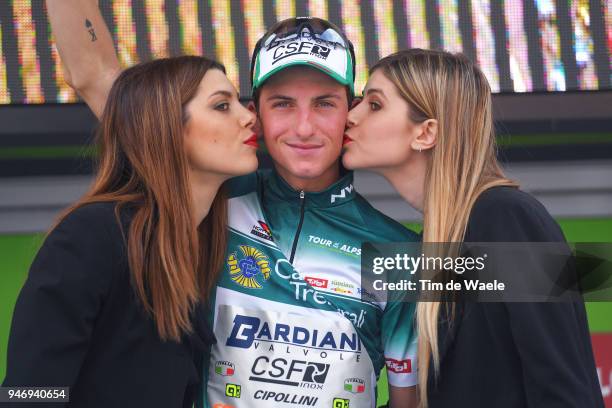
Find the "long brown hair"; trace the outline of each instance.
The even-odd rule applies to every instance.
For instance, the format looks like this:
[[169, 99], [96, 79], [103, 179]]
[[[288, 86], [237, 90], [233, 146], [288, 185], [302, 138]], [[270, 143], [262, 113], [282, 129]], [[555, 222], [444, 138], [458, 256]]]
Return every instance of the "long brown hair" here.
[[[487, 80], [482, 71], [461, 54], [453, 54], [442, 51], [411, 49], [392, 54], [379, 61], [370, 71], [381, 69], [385, 76], [394, 83], [402, 97], [409, 105], [411, 120], [419, 124], [428, 119], [435, 119], [439, 122], [436, 145], [430, 152], [425, 178], [423, 242], [441, 243], [446, 242], [463, 242], [469, 216], [474, 203], [480, 194], [491, 187], [503, 185], [516, 187], [516, 183], [506, 178], [496, 158], [496, 148], [492, 114], [491, 91]], [[439, 372], [438, 324], [441, 302], [419, 302], [417, 309], [419, 394], [421, 405], [427, 407], [427, 382], [431, 359], [434, 363], [435, 374]]]
[[196, 94], [200, 82], [209, 69], [226, 70], [219, 63], [203, 57], [184, 56], [174, 58], [160, 59], [131, 67], [122, 72], [112, 86], [96, 136], [99, 150], [97, 174], [90, 190], [75, 204], [65, 212], [63, 217], [78, 207], [95, 202], [116, 202], [115, 213], [120, 223], [120, 210], [128, 205], [133, 215], [126, 239], [132, 284], [146, 311], [155, 321], [160, 338], [178, 341], [183, 334], [191, 332], [190, 314], [196, 302], [205, 300], [212, 288], [222, 264], [227, 240], [227, 203], [222, 193], [218, 193], [212, 204], [208, 215], [198, 227], [194, 225], [188, 167], [183, 141], [185, 125], [189, 119], [186, 113], [186, 105]]

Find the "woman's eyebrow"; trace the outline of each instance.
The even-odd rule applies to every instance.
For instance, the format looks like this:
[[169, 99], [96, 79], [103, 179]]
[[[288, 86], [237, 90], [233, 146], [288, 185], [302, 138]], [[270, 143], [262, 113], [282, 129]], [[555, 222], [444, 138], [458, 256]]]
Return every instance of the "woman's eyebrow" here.
[[379, 94], [384, 98], [386, 99], [385, 93], [380, 89], [376, 88], [370, 88], [365, 91], [364, 95], [369, 95], [374, 93]]
[[221, 95], [225, 96], [230, 97], [234, 96], [234, 93], [226, 90], [218, 90], [210, 95], [209, 98], [210, 99], [217, 95]]

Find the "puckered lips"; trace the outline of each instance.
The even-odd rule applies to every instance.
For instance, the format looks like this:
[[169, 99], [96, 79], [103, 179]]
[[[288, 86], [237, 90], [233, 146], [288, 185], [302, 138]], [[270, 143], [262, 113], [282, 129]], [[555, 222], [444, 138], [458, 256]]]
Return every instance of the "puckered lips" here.
[[250, 146], [255, 147], [253, 148], [258, 148], [258, 138], [256, 134], [252, 134], [247, 140], [246, 139], [243, 143]]
[[353, 141], [353, 139], [352, 139], [345, 133], [343, 137], [343, 146], [344, 146], [349, 143]]

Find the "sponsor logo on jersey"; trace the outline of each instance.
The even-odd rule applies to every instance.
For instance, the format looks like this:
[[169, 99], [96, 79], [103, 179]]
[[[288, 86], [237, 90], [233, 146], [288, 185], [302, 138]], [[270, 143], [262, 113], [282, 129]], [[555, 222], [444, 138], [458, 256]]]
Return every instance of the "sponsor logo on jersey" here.
[[334, 398], [332, 404], [332, 408], [350, 408], [349, 405], [350, 401], [349, 399], [339, 398]]
[[251, 232], [251, 234], [270, 241], [273, 241], [273, 239], [271, 231], [268, 225], [264, 222], [260, 220], [259, 220], [257, 225], [253, 225]]
[[357, 378], [347, 378], [344, 382], [344, 390], [355, 394], [362, 393], [365, 391], [365, 382], [363, 379]]
[[312, 288], [322, 290], [326, 290], [338, 293], [352, 295], [355, 293], [355, 285], [349, 282], [336, 280], [335, 279], [330, 281], [329, 279], [318, 278], [310, 276], [306, 276], [304, 279]]
[[334, 279], [334, 280], [331, 281], [331, 284], [337, 287], [342, 287], [350, 289], [353, 289], [354, 287], [355, 286], [351, 283], [346, 281], [342, 281]]
[[331, 289], [332, 291], [343, 294], [353, 294], [353, 292], [349, 289], [348, 289], [341, 287], [335, 287]]
[[361, 352], [361, 342], [356, 332], [351, 333], [326, 331], [320, 331], [299, 326], [274, 322], [266, 322], [257, 317], [237, 314], [233, 320], [232, 332], [226, 342], [226, 346], [241, 348], [250, 348], [256, 344], [259, 348], [259, 342], [266, 342], [290, 346], [297, 346], [303, 348], [312, 348], [325, 351], [334, 351]]
[[355, 288], [355, 285], [349, 282], [337, 280], [335, 279], [330, 282], [330, 284], [331, 290], [337, 293], [352, 295], [354, 293], [353, 289]]
[[235, 366], [232, 362], [226, 361], [217, 361], [215, 364], [215, 373], [222, 376], [233, 376], [235, 372]]
[[392, 372], [397, 373], [412, 373], [411, 363], [411, 359], [403, 360], [397, 360], [389, 358], [386, 358], [385, 361], [387, 369]]
[[251, 375], [248, 380], [254, 381], [314, 389], [323, 389], [330, 368], [330, 364], [302, 360], [279, 358], [271, 359], [266, 356], [259, 356], [255, 360], [251, 369]]
[[364, 288], [360, 287], [357, 288], [357, 294], [362, 297], [360, 298], [365, 301], [374, 302], [379, 301], [375, 295], [369, 292]]
[[360, 328], [361, 328], [365, 321], [365, 316], [367, 315], [367, 311], [363, 310], [364, 309], [359, 309], [359, 313], [346, 311], [346, 310], [338, 308], [337, 311], [352, 322], [355, 327]]
[[303, 279], [314, 288], [323, 289], [328, 287], [328, 281], [327, 279], [323, 279], [312, 277], [308, 277], [308, 276]]
[[[318, 304], [324, 305], [325, 304], [334, 307], [336, 306], [326, 299], [325, 293], [319, 291], [316, 287], [301, 279], [298, 272], [294, 270], [293, 266], [286, 259], [279, 259], [275, 265], [275, 272], [278, 277], [287, 280], [291, 286], [295, 288], [295, 300], [307, 302], [312, 301]], [[361, 328], [365, 321], [365, 316], [367, 312], [360, 308], [359, 313], [349, 311], [336, 307], [337, 311], [352, 322], [357, 328]], [[320, 290], [326, 290], [324, 288]]]
[[335, 203], [337, 199], [345, 199], [347, 193], [350, 194], [353, 190], [354, 186], [351, 184], [350, 185], [345, 187], [341, 190], [339, 194], [331, 194], [330, 199], [331, 203]]
[[309, 235], [308, 242], [313, 245], [319, 246], [325, 248], [332, 249], [354, 256], [361, 256], [361, 249], [362, 248], [339, 242], [336, 242], [326, 238], [318, 237], [320, 236]]
[[264, 253], [257, 249], [246, 245], [239, 245], [241, 257], [236, 251], [228, 256], [226, 263], [229, 268], [230, 278], [239, 285], [246, 288], [257, 289], [262, 288], [262, 283], [268, 280], [270, 276], [270, 270], [268, 257]]
[[307, 406], [317, 406], [318, 397], [297, 394], [271, 391], [257, 390], [254, 394], [254, 398], [259, 400], [268, 401], [274, 401], [279, 403], [283, 403], [292, 405]]
[[229, 397], [236, 398], [240, 398], [241, 394], [241, 385], [227, 383], [225, 389], [225, 395]]

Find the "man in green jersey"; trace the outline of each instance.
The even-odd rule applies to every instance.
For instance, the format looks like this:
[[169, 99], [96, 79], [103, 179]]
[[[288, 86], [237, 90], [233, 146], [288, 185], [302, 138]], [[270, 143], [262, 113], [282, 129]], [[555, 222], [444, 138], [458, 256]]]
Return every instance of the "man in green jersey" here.
[[[259, 42], [253, 55], [252, 80], [255, 100], [248, 106], [258, 113], [259, 127], [275, 168], [235, 180], [231, 186], [229, 229], [230, 233], [225, 266], [214, 294], [210, 317], [217, 340], [206, 359], [203, 404], [207, 406], [261, 407], [298, 406], [329, 407], [374, 407], [376, 399], [376, 383], [381, 369], [386, 363], [390, 389], [390, 407], [405, 407], [415, 404], [416, 366], [416, 346], [413, 323], [414, 304], [375, 302], [363, 297], [360, 276], [361, 243], [365, 241], [415, 241], [417, 236], [370, 206], [353, 188], [352, 173], [342, 171], [339, 160], [347, 115], [353, 93], [354, 57], [351, 44], [340, 30], [323, 19], [295, 18], [278, 23]], [[72, 83], [95, 113], [100, 114], [110, 87], [119, 70], [111, 39], [94, 2], [89, 3], [49, 0], [47, 4], [62, 58]], [[87, 18], [98, 31], [96, 44], [74, 34]]]
[[[240, 396], [250, 401], [243, 406], [274, 407], [295, 404], [302, 406], [372, 407], [375, 402], [375, 387], [378, 374], [386, 361], [392, 406], [410, 406], [416, 378], [412, 304], [372, 302], [362, 296], [360, 273], [361, 243], [365, 241], [415, 241], [416, 235], [374, 209], [354, 190], [351, 172], [343, 173], [338, 161], [341, 151], [346, 116], [353, 93], [354, 59], [350, 43], [339, 29], [324, 20], [299, 18], [281, 21], [258, 41], [252, 60], [253, 109], [258, 113], [260, 129], [274, 164], [274, 169], [235, 179], [231, 185], [230, 230], [226, 267], [217, 286], [213, 322], [218, 342], [212, 347], [208, 370], [207, 395], [209, 401], [242, 406], [242, 402], [225, 394], [227, 381], [248, 385]], [[232, 376], [218, 375], [224, 364], [233, 364]]]

